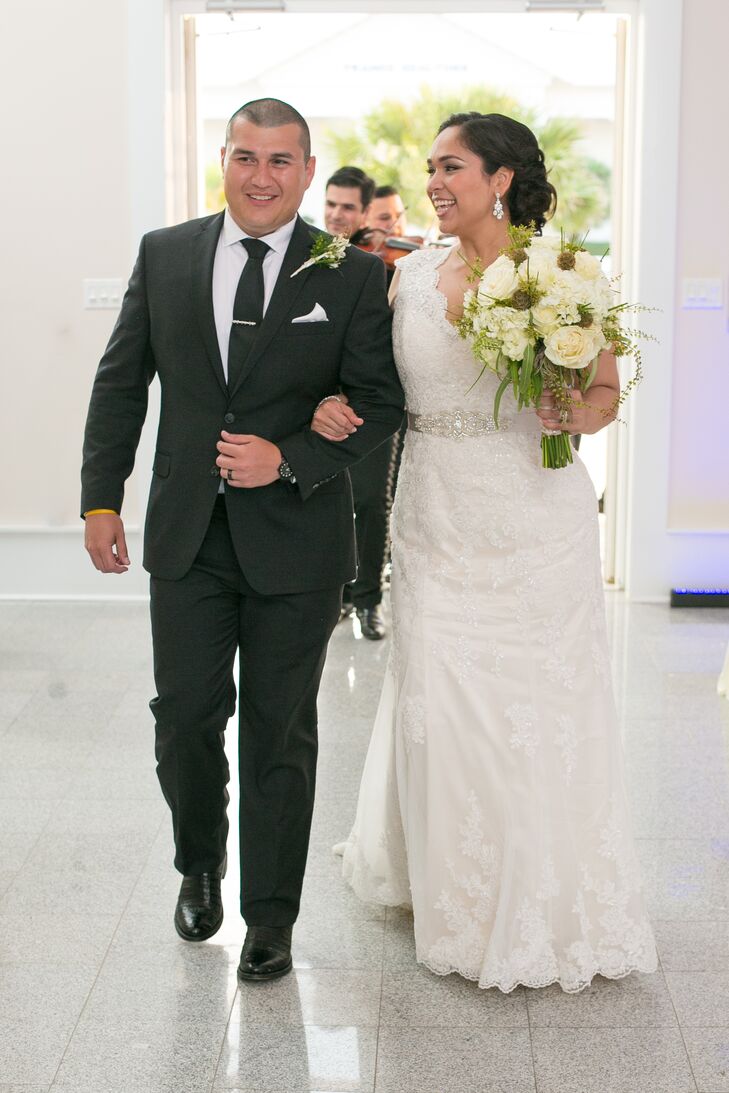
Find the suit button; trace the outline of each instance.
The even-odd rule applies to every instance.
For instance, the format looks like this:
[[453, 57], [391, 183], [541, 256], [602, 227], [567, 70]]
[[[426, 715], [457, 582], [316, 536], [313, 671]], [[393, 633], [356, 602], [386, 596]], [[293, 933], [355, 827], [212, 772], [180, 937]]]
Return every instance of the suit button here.
[[231, 424], [235, 422], [235, 414], [229, 412], [224, 415], [224, 420], [226, 424]]
[[211, 470], [210, 472], [211, 476], [219, 476], [219, 468], [215, 465]]

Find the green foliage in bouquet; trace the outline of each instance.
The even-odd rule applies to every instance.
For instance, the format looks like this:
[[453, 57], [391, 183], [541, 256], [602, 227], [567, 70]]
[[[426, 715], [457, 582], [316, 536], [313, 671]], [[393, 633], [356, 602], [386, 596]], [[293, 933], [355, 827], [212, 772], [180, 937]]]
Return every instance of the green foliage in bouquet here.
[[[564, 420], [575, 404], [589, 406], [584, 397], [594, 380], [601, 352], [609, 347], [617, 357], [633, 357], [635, 373], [604, 414], [611, 417], [642, 377], [641, 355], [636, 338], [651, 338], [645, 332], [623, 328], [622, 319], [626, 313], [652, 310], [639, 305], [613, 302], [614, 291], [597, 260], [584, 246], [585, 240], [540, 238], [534, 235], [534, 224], [527, 227], [508, 226], [509, 242], [489, 268], [472, 267], [469, 281], [474, 287], [465, 294], [463, 316], [456, 325], [460, 335], [468, 341], [481, 368], [474, 385], [488, 369], [500, 379], [492, 410], [497, 426], [503, 394], [511, 387], [517, 410], [538, 406], [543, 392], [549, 389]], [[573, 462], [569, 435], [565, 430], [542, 435], [543, 466], [554, 470]], [[578, 389], [584, 399], [575, 400], [571, 393]]]

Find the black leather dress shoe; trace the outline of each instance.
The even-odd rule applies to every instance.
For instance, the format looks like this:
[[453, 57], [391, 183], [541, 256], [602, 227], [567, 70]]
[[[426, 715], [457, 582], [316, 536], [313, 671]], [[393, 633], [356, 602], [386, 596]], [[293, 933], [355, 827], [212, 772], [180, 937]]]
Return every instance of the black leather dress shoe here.
[[223, 922], [223, 906], [221, 896], [221, 877], [224, 873], [224, 869], [219, 873], [204, 873], [200, 875], [185, 876], [182, 882], [174, 916], [174, 922], [177, 933], [186, 941], [198, 942], [208, 939], [217, 932]]
[[292, 967], [291, 947], [292, 927], [249, 926], [246, 935], [237, 972], [238, 979], [242, 981], [266, 981], [280, 977], [291, 971]]
[[386, 629], [379, 605], [374, 607], [365, 609], [357, 609], [356, 613], [360, 624], [363, 637], [369, 640], [380, 640], [386, 636]]

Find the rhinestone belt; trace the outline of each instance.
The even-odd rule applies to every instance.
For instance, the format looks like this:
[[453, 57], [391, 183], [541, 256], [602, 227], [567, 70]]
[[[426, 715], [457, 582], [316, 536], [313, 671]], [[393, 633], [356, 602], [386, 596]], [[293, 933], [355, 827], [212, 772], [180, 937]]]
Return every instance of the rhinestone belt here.
[[453, 438], [476, 437], [504, 430], [509, 427], [507, 421], [502, 421], [498, 427], [492, 415], [477, 412], [456, 410], [457, 411], [434, 414], [408, 414], [408, 427], [414, 431], [435, 436]]

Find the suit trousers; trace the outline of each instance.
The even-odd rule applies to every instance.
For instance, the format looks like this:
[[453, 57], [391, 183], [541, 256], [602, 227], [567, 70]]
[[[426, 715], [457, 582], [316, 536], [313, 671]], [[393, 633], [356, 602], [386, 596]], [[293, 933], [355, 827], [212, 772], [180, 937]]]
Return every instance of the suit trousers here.
[[209, 528], [192, 569], [177, 582], [151, 578], [151, 609], [156, 696], [150, 704], [156, 723], [157, 776], [172, 813], [176, 868], [186, 876], [220, 870], [226, 854], [229, 767], [224, 749], [224, 732], [235, 707], [234, 659], [240, 653], [238, 708], [239, 736], [241, 914], [249, 925], [288, 926], [297, 918], [307, 854], [314, 798], [317, 754], [317, 694], [329, 639], [339, 616], [341, 589], [337, 587], [303, 594], [262, 596], [249, 585], [237, 561], [227, 519], [224, 495], [218, 496]]

